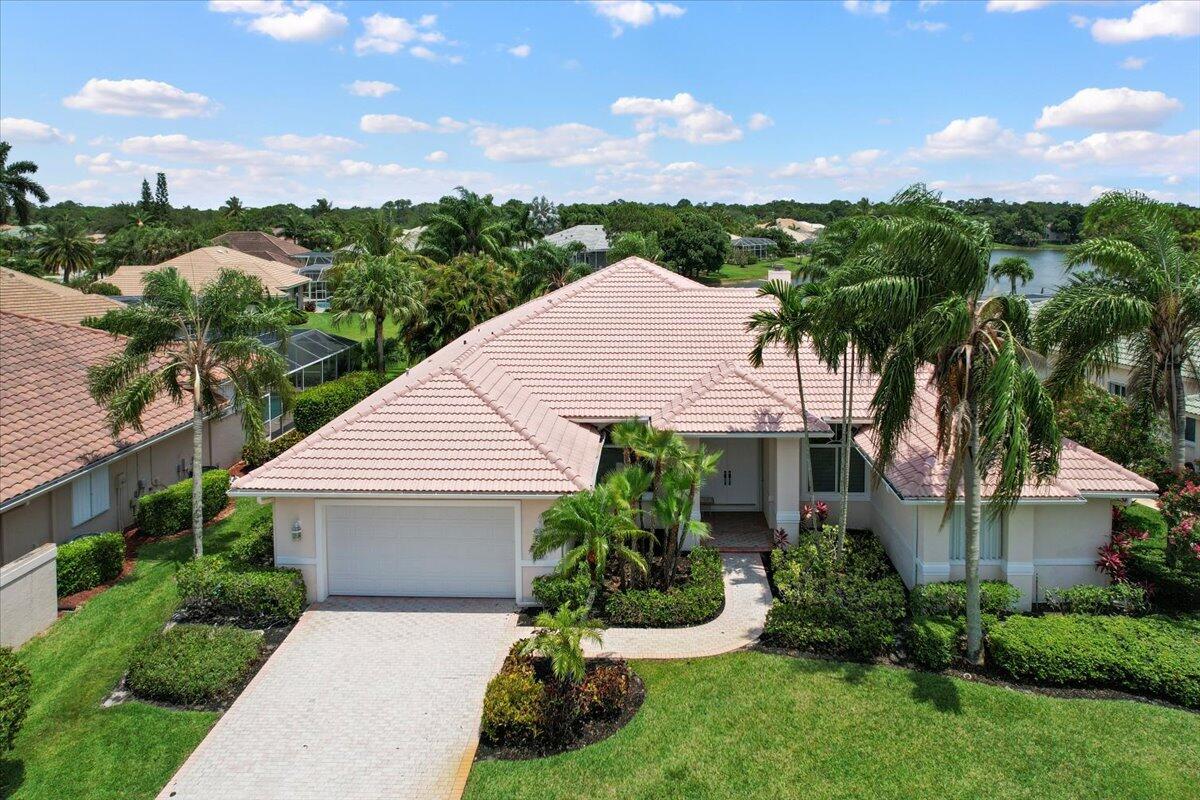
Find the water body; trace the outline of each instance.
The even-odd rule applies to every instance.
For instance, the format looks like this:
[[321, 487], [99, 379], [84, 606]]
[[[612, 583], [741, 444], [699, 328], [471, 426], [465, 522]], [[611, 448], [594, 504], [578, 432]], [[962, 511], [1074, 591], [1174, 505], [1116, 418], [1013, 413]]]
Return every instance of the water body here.
[[[991, 254], [990, 263], [994, 264], [1009, 256], [1018, 256], [1026, 259], [1034, 271], [1034, 278], [1022, 287], [1018, 283], [1018, 292], [1031, 296], [1049, 296], [1055, 293], [1058, 286], [1066, 282], [1066, 252], [1061, 249], [1047, 249], [1025, 250], [1002, 248], [994, 248]], [[1006, 279], [999, 282], [991, 281], [986, 294], [1007, 293], [1010, 287]]]

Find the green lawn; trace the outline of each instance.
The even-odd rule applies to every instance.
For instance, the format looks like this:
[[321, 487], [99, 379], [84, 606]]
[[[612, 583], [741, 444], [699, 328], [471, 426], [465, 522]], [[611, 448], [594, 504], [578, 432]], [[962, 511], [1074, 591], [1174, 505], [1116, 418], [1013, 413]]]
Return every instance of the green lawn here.
[[804, 260], [800, 255], [766, 260], [743, 266], [726, 263], [712, 278], [713, 283], [726, 284], [754, 280], [762, 280], [766, 278], [769, 269], [779, 267], [785, 267], [790, 270], [795, 270]]
[[[153, 798], [215, 723], [216, 713], [171, 711], [134, 702], [107, 709], [99, 705], [124, 673], [134, 646], [163, 625], [177, 604], [174, 570], [191, 555], [192, 539], [188, 538], [149, 545], [141, 550], [134, 574], [91, 600], [79, 611], [57, 622], [46, 634], [27, 643], [18, 653], [31, 670], [33, 681], [32, 707], [12, 751], [0, 763], [0, 797], [22, 800], [106, 800], [110, 798]], [[233, 516], [206, 531], [206, 552], [220, 552], [233, 539], [243, 516], [255, 510], [254, 500], [242, 500]]]
[[[364, 328], [355, 321], [348, 321], [335, 328], [332, 323], [333, 314], [326, 312], [308, 312], [308, 322], [302, 327], [320, 330], [342, 336], [353, 340], [374, 342], [374, 327], [373, 323]], [[385, 322], [384, 329], [385, 338], [394, 338], [399, 332], [398, 324], [389, 317]]]
[[1053, 699], [906, 670], [796, 659], [751, 651], [707, 659], [634, 663], [647, 686], [647, 700], [631, 724], [609, 739], [572, 753], [528, 762], [480, 762], [473, 767], [465, 800], [524, 798], [746, 798], [752, 799], [859, 797], [890, 798], [1194, 798], [1200, 796], [1200, 715], [1132, 702]]

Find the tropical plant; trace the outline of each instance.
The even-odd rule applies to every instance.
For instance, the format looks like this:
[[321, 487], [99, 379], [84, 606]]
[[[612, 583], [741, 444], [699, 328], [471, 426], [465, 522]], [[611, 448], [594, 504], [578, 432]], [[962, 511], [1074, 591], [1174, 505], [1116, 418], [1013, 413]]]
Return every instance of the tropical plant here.
[[95, 261], [95, 247], [92, 241], [87, 238], [81, 225], [74, 221], [64, 217], [54, 221], [38, 236], [33, 245], [33, 252], [45, 269], [52, 272], [61, 271], [63, 282], [68, 283], [73, 272], [83, 272], [91, 269]]
[[318, 218], [330, 212], [334, 208], [328, 199], [324, 198], [318, 198], [310, 210], [311, 213], [314, 218]]
[[[280, 350], [287, 348], [289, 304], [270, 301], [259, 279], [233, 270], [223, 270], [215, 280], [197, 292], [172, 267], [148, 272], [143, 278], [143, 302], [107, 312], [112, 331], [126, 335], [123, 351], [88, 369], [88, 381], [91, 394], [105, 410], [113, 437], [126, 427], [142, 433], [142, 417], [150, 405], [164, 396], [177, 404], [190, 402], [193, 411], [192, 514], [195, 555], [203, 554], [202, 442], [205, 419], [227, 404], [225, 385], [232, 387], [232, 408], [240, 413], [247, 442], [255, 443], [263, 438], [262, 398], [270, 393], [281, 398], [285, 409], [291, 409], [292, 388]], [[265, 332], [278, 336], [279, 347], [265, 344], [258, 337]]]
[[558, 681], [569, 684], [577, 683], [585, 677], [586, 668], [582, 645], [583, 641], [602, 643], [602, 624], [588, 618], [586, 609], [575, 609], [568, 605], [562, 605], [554, 614], [544, 611], [539, 614], [535, 621], [536, 628], [532, 636], [525, 640], [520, 649], [521, 656], [539, 654], [549, 659], [552, 672]]
[[719, 270], [724, 263], [729, 249], [729, 236], [718, 223], [705, 213], [698, 211], [690, 211], [682, 214], [662, 231], [659, 240], [664, 261], [673, 270], [688, 277], [695, 278]]
[[575, 260], [574, 254], [583, 250], [583, 244], [576, 242], [564, 248], [542, 241], [530, 248], [521, 252], [518, 257], [516, 288], [517, 295], [524, 299], [530, 299], [560, 288], [590, 273], [587, 265]]
[[426, 314], [411, 324], [406, 336], [414, 356], [424, 356], [436, 351], [449, 342], [493, 317], [510, 309], [515, 301], [514, 281], [510, 272], [488, 256], [460, 255], [443, 265], [433, 265], [423, 272]]
[[293, 212], [285, 215], [279, 226], [283, 237], [291, 240], [298, 243], [308, 232], [313, 226], [313, 222], [309, 217], [302, 213]]
[[1011, 294], [1016, 294], [1018, 281], [1024, 285], [1034, 278], [1034, 271], [1027, 259], [1019, 256], [1006, 256], [990, 266], [990, 274], [993, 280], [999, 281], [1004, 280], [1009, 280]]
[[128, 225], [110, 235], [104, 243], [97, 248], [96, 271], [101, 274], [109, 274], [121, 265], [142, 264], [154, 265], [205, 245], [205, 241], [196, 229], [179, 230], [153, 225]]
[[881, 472], [889, 469], [909, 428], [916, 405], [930, 402], [919, 398], [918, 380], [924, 380], [935, 399], [931, 409], [937, 429], [937, 452], [946, 462], [945, 513], [947, 517], [961, 494], [964, 505], [967, 606], [967, 657], [977, 662], [981, 653], [979, 532], [982, 509], [981, 485], [986, 478], [993, 486], [988, 513], [1001, 515], [1015, 503], [1028, 483], [1045, 481], [1056, 471], [1060, 444], [1053, 404], [1012, 330], [1029, 316], [1028, 302], [1012, 294], [984, 299], [992, 238], [988, 226], [940, 204], [940, 196], [917, 184], [896, 195], [890, 216], [866, 219], [845, 266], [831, 271], [828, 281], [834, 301], [861, 325], [869, 356], [881, 373], [871, 404], [878, 449], [876, 468]]
[[28, 177], [38, 171], [38, 165], [28, 160], [8, 162], [11, 146], [8, 142], [0, 141], [0, 224], [7, 223], [11, 215], [15, 212], [18, 224], [24, 226], [30, 223], [32, 207], [27, 195], [31, 195], [41, 203], [47, 203], [50, 197], [42, 186]]
[[333, 293], [330, 299], [330, 309], [334, 325], [338, 326], [352, 319], [357, 320], [364, 331], [373, 322], [376, 371], [381, 375], [385, 374], [384, 339], [384, 324], [389, 317], [401, 325], [408, 325], [424, 313], [420, 299], [420, 283], [415, 270], [423, 266], [424, 258], [399, 250], [391, 256], [365, 255], [337, 270]]
[[243, 203], [237, 196], [230, 196], [219, 209], [223, 216], [235, 220], [240, 219], [245, 210]]
[[654, 517], [663, 528], [665, 534], [662, 575], [664, 589], [670, 589], [674, 584], [679, 555], [689, 536], [701, 540], [711, 537], [708, 524], [691, 516], [698, 500], [700, 488], [708, 477], [715, 473], [721, 453], [708, 451], [702, 445], [677, 459], [663, 478], [654, 505]]
[[445, 264], [460, 255], [485, 255], [500, 263], [509, 263], [513, 254], [509, 248], [511, 237], [510, 225], [494, 204], [492, 195], [481, 196], [462, 187], [456, 187], [457, 194], [443, 197], [439, 202], [437, 211], [428, 219], [426, 231], [421, 236], [419, 252]]
[[663, 261], [663, 253], [658, 241], [658, 237], [656, 233], [627, 232], [620, 235], [613, 243], [607, 254], [607, 261], [611, 264], [632, 256], [636, 256], [655, 263]]
[[1186, 380], [1200, 378], [1194, 354], [1200, 342], [1200, 254], [1185, 251], [1163, 205], [1141, 195], [1112, 192], [1104, 195], [1088, 209], [1088, 218], [1105, 220], [1100, 235], [1069, 248], [1066, 261], [1071, 269], [1090, 264], [1093, 268], [1079, 273], [1038, 311], [1033, 340], [1040, 351], [1053, 354], [1053, 367], [1046, 384], [1055, 395], [1060, 397], [1091, 375], [1102, 374], [1118, 362], [1133, 363], [1127, 387], [1130, 401], [1144, 403], [1166, 414], [1171, 435], [1172, 461], [1177, 474], [1183, 470], [1186, 457], [1184, 436]]
[[542, 238], [543, 234], [537, 225], [530, 207], [517, 201], [511, 201], [519, 204], [519, 208], [509, 216], [509, 244], [515, 246], [528, 246]]
[[544, 196], [533, 197], [528, 206], [532, 224], [543, 237], [562, 229], [559, 207]]
[[399, 247], [398, 243], [403, 234], [403, 230], [394, 224], [393, 218], [388, 212], [380, 211], [365, 218], [355, 231], [354, 243], [359, 252], [366, 255], [379, 257], [386, 256]]

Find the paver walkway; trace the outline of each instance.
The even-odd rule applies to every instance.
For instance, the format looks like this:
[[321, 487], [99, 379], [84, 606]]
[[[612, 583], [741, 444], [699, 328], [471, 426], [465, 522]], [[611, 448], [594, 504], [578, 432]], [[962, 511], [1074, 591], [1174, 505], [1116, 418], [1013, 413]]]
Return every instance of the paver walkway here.
[[[725, 594], [725, 606], [720, 616], [710, 622], [692, 627], [667, 629], [611, 628], [605, 631], [602, 645], [585, 644], [585, 654], [637, 659], [666, 659], [710, 656], [732, 651], [754, 643], [761, 634], [772, 599], [765, 569], [759, 553], [723, 555]], [[531, 635], [533, 628], [516, 628], [516, 638]]]
[[312, 607], [158, 797], [179, 800], [375, 800], [390, 798], [410, 800], [457, 797], [474, 751], [484, 690], [511, 640], [516, 621], [512, 601], [492, 600], [338, 597]]

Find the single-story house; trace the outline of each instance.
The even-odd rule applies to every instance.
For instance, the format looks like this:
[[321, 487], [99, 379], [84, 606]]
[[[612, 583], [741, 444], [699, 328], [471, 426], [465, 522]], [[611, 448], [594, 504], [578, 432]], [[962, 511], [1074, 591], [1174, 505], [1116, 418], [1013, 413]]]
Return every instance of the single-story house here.
[[[695, 513], [719, 531], [731, 520], [757, 519], [764, 541], [775, 528], [797, 536], [804, 504], [818, 500], [839, 504], [837, 426], [841, 416], [841, 380], [807, 350], [801, 356], [809, 417], [801, 416], [793, 363], [782, 350], [770, 349], [760, 370], [748, 364], [753, 338], [744, 328], [749, 316], [773, 303], [750, 288], [708, 287], [633, 256], [495, 318], [462, 336], [276, 459], [234, 482], [232, 494], [274, 503], [276, 563], [302, 569], [313, 601], [337, 594], [507, 597], [529, 604], [532, 578], [552, 571], [557, 557], [533, 558], [529, 551], [541, 516], [558, 497], [593, 487], [623, 456], [607, 437], [609, 425], [635, 416], [722, 453], [715, 476], [701, 489]], [[1112, 505], [1154, 493], [1154, 485], [1076, 444], [1066, 444], [1061, 473], [1052, 483], [1027, 489], [1027, 497], [985, 536], [985, 567], [989, 576], [1009, 579], [1021, 589], [1026, 606], [1048, 587], [1103, 580], [1092, 566], [1096, 549], [1109, 536]], [[869, 403], [876, 379], [864, 372], [854, 399], [855, 444], [850, 463], [850, 523], [877, 532], [907, 584], [950, 579], [963, 572], [961, 513], [942, 525], [941, 487], [946, 467], [937, 459], [929, 391], [923, 387], [915, 424], [895, 465], [874, 482]], [[803, 451], [811, 454], [813, 494], [806, 493]]]
[[[16, 646], [54, 622], [56, 611], [55, 546], [85, 534], [123, 529], [134, 522], [137, 497], [189, 477], [192, 467], [191, 407], [160, 398], [145, 411], [143, 432], [127, 429], [112, 437], [102, 408], [95, 403], [87, 389], [87, 369], [123, 349], [124, 339], [99, 330], [0, 311], [0, 605], [0, 644]], [[208, 421], [204, 441], [205, 465], [227, 466], [239, 459], [243, 433], [238, 415], [228, 414]]]
[[0, 268], [0, 311], [24, 314], [53, 322], [80, 324], [84, 319], [102, 316], [110, 310], [125, 307], [111, 297], [85, 293], [57, 282], [22, 273], [6, 268]]
[[143, 289], [142, 277], [148, 272], [173, 267], [196, 290], [214, 281], [223, 269], [233, 269], [259, 278], [269, 293], [275, 296], [288, 297], [299, 306], [303, 306], [304, 288], [311, 280], [298, 273], [296, 268], [223, 246], [209, 246], [190, 251], [156, 265], [131, 265], [121, 266], [105, 280], [117, 286], [119, 292], [118, 299], [127, 302], [136, 302], [141, 298]]
[[782, 231], [796, 242], [802, 244], [808, 243], [816, 239], [824, 229], [826, 225], [787, 218], [778, 218], [773, 221], [759, 224], [755, 227], [762, 228], [776, 228]]
[[765, 259], [770, 251], [776, 244], [773, 240], [763, 237], [733, 237], [731, 241], [731, 247], [737, 250], [746, 252], [758, 260]]
[[542, 241], [561, 247], [566, 247], [577, 242], [583, 244], [583, 249], [574, 254], [574, 261], [586, 264], [594, 270], [604, 267], [607, 263], [607, 255], [610, 245], [607, 235], [602, 225], [577, 225], [545, 236]]
[[324, 273], [335, 263], [333, 253], [312, 250], [287, 239], [260, 231], [232, 231], [213, 238], [211, 243], [289, 266], [311, 281], [304, 287], [303, 299], [324, 306], [328, 301], [330, 295]]

